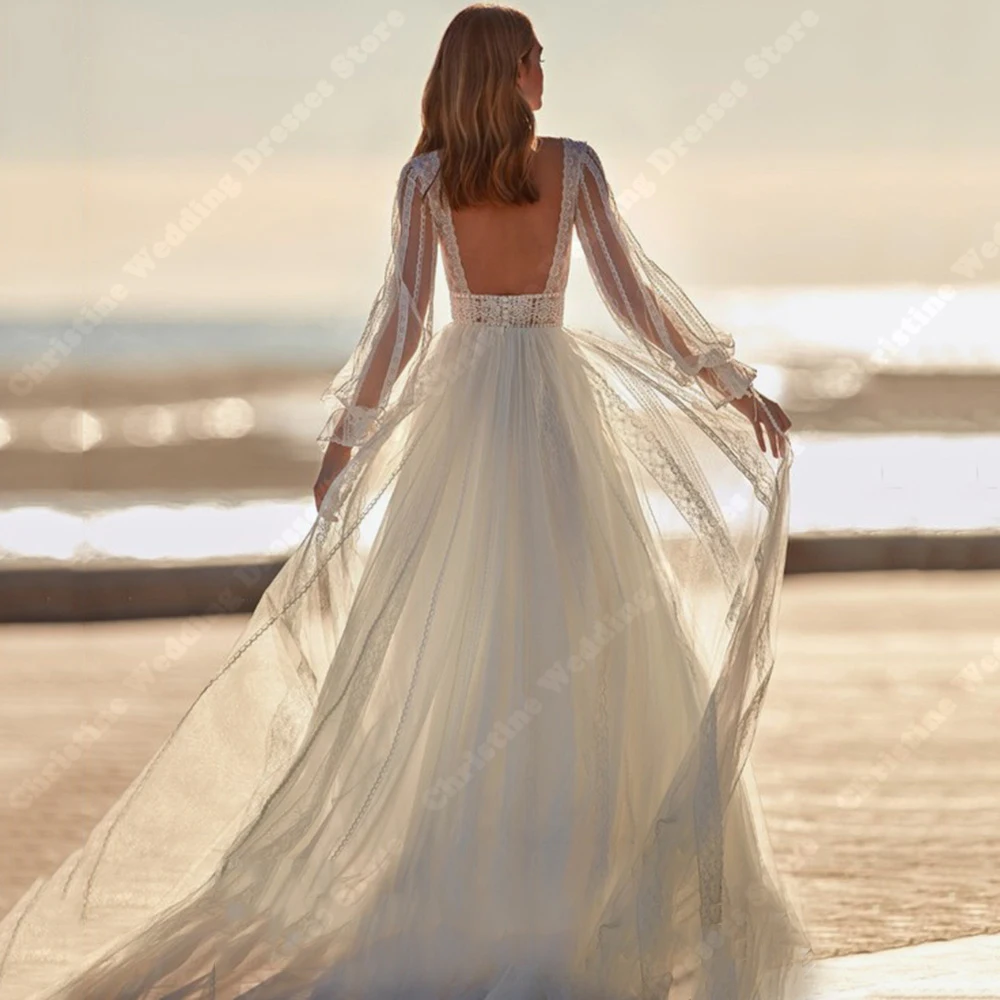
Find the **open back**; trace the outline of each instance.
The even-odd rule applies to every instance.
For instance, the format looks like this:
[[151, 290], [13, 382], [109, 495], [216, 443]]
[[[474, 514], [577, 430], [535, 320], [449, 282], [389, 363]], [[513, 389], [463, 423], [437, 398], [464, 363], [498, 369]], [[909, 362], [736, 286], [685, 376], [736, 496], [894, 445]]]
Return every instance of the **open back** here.
[[[537, 204], [525, 206], [478, 206], [453, 213], [438, 182], [430, 185], [428, 201], [441, 244], [454, 320], [461, 322], [530, 325], [540, 323], [561, 324], [565, 286], [568, 280], [574, 193], [577, 172], [570, 142], [563, 138], [546, 140], [557, 147], [556, 154], [540, 161], [538, 179], [541, 197]], [[437, 174], [440, 159], [436, 151], [426, 154], [428, 172]]]
[[539, 202], [518, 206], [487, 204], [450, 212], [459, 250], [458, 259], [468, 287], [473, 294], [501, 295], [512, 294], [537, 294], [547, 291], [559, 236], [563, 186], [567, 173], [567, 159], [564, 141], [558, 138], [543, 138], [534, 162], [535, 179], [540, 193]]
[[440, 154], [436, 149], [410, 157], [400, 172], [392, 218], [392, 247], [383, 281], [356, 348], [323, 394], [332, 411], [318, 440], [355, 446], [377, 431], [399, 374], [408, 369], [410, 380], [416, 380], [435, 335], [433, 308], [435, 274], [439, 249], [442, 253], [454, 324], [507, 328], [562, 327], [573, 231], [577, 232], [590, 274], [617, 327], [654, 357], [657, 368], [683, 386], [695, 381], [716, 408], [748, 392], [756, 372], [735, 359], [732, 337], [708, 322], [677, 284], [647, 256], [619, 211], [597, 153], [588, 142], [562, 137], [549, 140], [549, 155], [538, 159], [541, 200], [532, 206], [475, 206], [453, 214], [440, 185]]

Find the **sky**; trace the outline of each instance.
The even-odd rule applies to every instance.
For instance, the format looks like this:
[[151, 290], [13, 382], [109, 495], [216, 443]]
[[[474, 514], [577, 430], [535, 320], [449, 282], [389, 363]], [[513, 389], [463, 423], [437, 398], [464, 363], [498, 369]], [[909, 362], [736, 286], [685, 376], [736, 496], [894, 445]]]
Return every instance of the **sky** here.
[[[384, 265], [393, 182], [419, 134], [419, 96], [442, 32], [461, 4], [426, 1], [379, 5], [309, 0], [4, 0], [0, 10], [0, 214], [7, 236], [0, 247], [0, 313], [58, 314], [109, 288], [136, 254], [163, 237], [165, 227], [228, 172], [242, 188], [149, 275], [128, 307], [139, 312], [306, 313], [356, 309], [372, 295]], [[959, 255], [989, 239], [1000, 217], [1000, 4], [993, 0], [816, 0], [813, 6], [777, 0], [627, 0], [578, 4], [541, 0], [524, 6], [545, 46], [546, 98], [538, 117], [538, 132], [586, 139], [600, 152], [616, 195], [636, 192], [625, 214], [647, 250], [680, 280], [719, 286], [940, 284]], [[233, 159], [279, 124], [323, 80], [329, 93], [251, 175]], [[718, 121], [705, 116], [726, 91], [734, 95]], [[671, 163], [663, 151], [680, 139], [688, 152]], [[999, 263], [983, 272], [982, 281], [1000, 282]]]

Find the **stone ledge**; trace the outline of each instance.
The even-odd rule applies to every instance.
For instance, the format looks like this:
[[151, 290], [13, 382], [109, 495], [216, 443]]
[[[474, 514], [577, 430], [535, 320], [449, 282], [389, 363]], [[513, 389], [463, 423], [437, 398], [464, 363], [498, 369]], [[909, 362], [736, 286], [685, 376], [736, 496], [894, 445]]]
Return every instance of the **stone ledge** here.
[[[108, 563], [85, 569], [58, 565], [9, 564], [0, 570], [0, 622], [85, 621], [251, 612], [284, 563], [286, 558], [236, 561], [162, 564]], [[1000, 533], [883, 534], [846, 535], [824, 534], [792, 536], [787, 547], [786, 574], [903, 570], [983, 570], [1000, 568]]]

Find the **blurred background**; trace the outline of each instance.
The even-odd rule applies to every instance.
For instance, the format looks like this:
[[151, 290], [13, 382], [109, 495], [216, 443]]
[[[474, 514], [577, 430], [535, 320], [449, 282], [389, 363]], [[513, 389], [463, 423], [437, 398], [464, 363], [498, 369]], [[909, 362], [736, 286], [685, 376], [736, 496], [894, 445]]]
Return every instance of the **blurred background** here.
[[[309, 511], [324, 409], [318, 397], [359, 334], [385, 268], [393, 185], [418, 136], [420, 93], [441, 32], [458, 5], [425, 1], [398, 9], [328, 3], [231, 3], [5, 0], [0, 105], [4, 238], [0, 251], [0, 471], [0, 554], [23, 564], [103, 560], [229, 559], [291, 550], [285, 522]], [[741, 357], [762, 368], [761, 384], [787, 405], [797, 428], [792, 533], [989, 533], [1000, 527], [1000, 338], [1000, 123], [991, 106], [1000, 78], [996, 55], [1000, 9], [988, 0], [956, 3], [845, 0], [811, 9], [784, 2], [656, 4], [642, 0], [577, 8], [541, 0], [528, 11], [545, 48], [546, 91], [538, 132], [586, 139], [599, 149], [626, 217], [647, 251], [684, 286], [711, 320], [733, 332]], [[611, 330], [577, 247], [566, 322]], [[967, 539], [951, 558], [938, 548], [925, 559], [1000, 560], [988, 543], [971, 552]], [[437, 284], [436, 317], [443, 324], [449, 309], [443, 277]]]
[[[621, 0], [617, 3], [534, 0], [526, 9], [545, 48], [546, 86], [538, 133], [587, 139], [600, 152], [619, 203], [644, 248], [736, 343], [795, 422], [791, 542], [777, 687], [761, 736], [761, 780], [783, 868], [801, 885], [825, 954], [990, 930], [1000, 890], [968, 853], [998, 816], [993, 728], [1000, 706], [986, 661], [996, 665], [1000, 554], [1000, 85], [1000, 6], [993, 0], [819, 0], [811, 7], [780, 0]], [[247, 610], [311, 524], [323, 390], [358, 337], [383, 275], [395, 178], [418, 138], [420, 93], [443, 29], [462, 4], [420, 0], [384, 7], [311, 0], [3, 0], [0, 26], [0, 615], [8, 622], [63, 623], [8, 626], [0, 641], [10, 751], [2, 758], [15, 785], [40, 766], [72, 720], [97, 709], [128, 663], [163, 645], [168, 628], [145, 618]], [[242, 618], [230, 615], [158, 689], [156, 710], [131, 712], [62, 784], [58, 815], [74, 836], [96, 819], [218, 664]], [[566, 323], [612, 332], [576, 247]], [[1, 910], [69, 841], [11, 852]], [[946, 865], [961, 855], [965, 867], [939, 885], [937, 918], [922, 907], [930, 867], [911, 885], [918, 855]], [[959, 818], [955, 798], [925, 807], [913, 789], [946, 788], [972, 759], [977, 782]], [[959, 706], [921, 752], [903, 737], [945, 698]], [[33, 842], [45, 814], [4, 804], [12, 844]], [[897, 744], [923, 763], [863, 778]], [[38, 699], [75, 679], [74, 708], [50, 698], [49, 723], [38, 724]], [[837, 800], [863, 779], [865, 816]], [[437, 282], [436, 323], [449, 318], [443, 274]], [[900, 801], [919, 813], [915, 828], [899, 824]], [[934, 828], [945, 838], [935, 847], [912, 831]], [[49, 787], [31, 800], [56, 810]], [[74, 621], [109, 619], [82, 631]]]

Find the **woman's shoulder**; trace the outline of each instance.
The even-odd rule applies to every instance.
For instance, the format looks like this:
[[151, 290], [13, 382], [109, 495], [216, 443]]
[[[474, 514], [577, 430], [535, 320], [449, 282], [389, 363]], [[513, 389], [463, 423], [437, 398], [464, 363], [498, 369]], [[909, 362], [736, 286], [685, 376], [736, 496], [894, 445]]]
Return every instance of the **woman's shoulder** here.
[[539, 139], [542, 144], [561, 144], [573, 153], [584, 153], [593, 149], [587, 141], [566, 136], [538, 136]]
[[[594, 153], [593, 148], [588, 141], [564, 136], [536, 136], [540, 144], [547, 145], [564, 145], [575, 151]], [[440, 159], [440, 150], [435, 149], [411, 156], [403, 167], [418, 169], [429, 166], [438, 166]]]
[[555, 137], [541, 136], [543, 142], [562, 143], [571, 162], [580, 165], [580, 170], [588, 167], [595, 172], [602, 172], [601, 161], [596, 151], [589, 141], [565, 136]]
[[439, 150], [433, 150], [418, 154], [412, 155], [403, 165], [400, 172], [400, 181], [412, 177], [420, 184], [421, 190], [425, 191], [436, 175], [439, 165]]
[[561, 142], [578, 149], [589, 148], [590, 144], [587, 140], [565, 136], [543, 136], [541, 140], [549, 142]]
[[419, 165], [438, 162], [440, 155], [440, 151], [436, 149], [413, 155], [407, 163]]
[[[426, 190], [436, 177], [440, 167], [440, 150], [435, 149], [411, 156], [404, 164], [400, 173], [400, 179], [414, 177], [420, 184], [422, 190]], [[600, 160], [592, 145], [588, 141], [565, 136], [537, 136], [541, 144], [561, 145], [572, 157], [582, 162], [590, 162], [599, 165]]]

